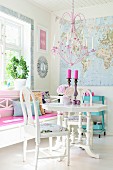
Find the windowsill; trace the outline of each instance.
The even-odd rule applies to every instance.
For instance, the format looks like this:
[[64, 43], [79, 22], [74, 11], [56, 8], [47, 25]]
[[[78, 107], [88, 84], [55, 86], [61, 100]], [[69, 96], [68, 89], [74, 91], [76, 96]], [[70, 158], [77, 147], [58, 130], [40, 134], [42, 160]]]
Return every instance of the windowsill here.
[[14, 86], [9, 87], [5, 86], [1, 86], [3, 87], [0, 87], [0, 90], [14, 90]]
[[12, 98], [10, 99], [15, 98], [19, 98], [20, 92], [19, 90], [15, 90], [14, 88], [12, 89], [7, 89], [9, 88], [5, 89], [6, 88], [2, 89], [4, 88], [0, 89], [0, 98]]

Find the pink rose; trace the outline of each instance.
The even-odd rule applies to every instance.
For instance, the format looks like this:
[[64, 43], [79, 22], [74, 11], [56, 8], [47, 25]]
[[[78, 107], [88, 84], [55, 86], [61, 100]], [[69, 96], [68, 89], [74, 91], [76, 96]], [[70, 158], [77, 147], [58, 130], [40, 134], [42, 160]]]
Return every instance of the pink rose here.
[[64, 94], [66, 89], [68, 86], [69, 85], [62, 84], [64, 85], [60, 85], [57, 89], [57, 93], [60, 94]]

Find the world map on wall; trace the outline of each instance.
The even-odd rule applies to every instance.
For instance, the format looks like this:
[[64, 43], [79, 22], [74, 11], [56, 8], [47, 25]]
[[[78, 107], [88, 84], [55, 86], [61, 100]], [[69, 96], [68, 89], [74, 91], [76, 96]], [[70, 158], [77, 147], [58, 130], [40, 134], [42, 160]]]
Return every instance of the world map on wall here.
[[[73, 66], [69, 66], [65, 61], [61, 59], [60, 64], [60, 84], [65, 84], [67, 83], [66, 74], [68, 68], [69, 70], [69, 67], [72, 71], [72, 79], [74, 76], [74, 71], [75, 69], [79, 71], [79, 74], [78, 85], [83, 86], [112, 86], [113, 84], [113, 17], [111, 16], [107, 16], [109, 17], [106, 17], [91, 19], [86, 20], [85, 29], [85, 37], [87, 38], [89, 46], [87, 47], [91, 48], [91, 37], [93, 37], [94, 43], [93, 42], [95, 51], [96, 50], [94, 53], [90, 53], [90, 55], [89, 56], [85, 56], [81, 61]], [[65, 34], [66, 29], [64, 28], [68, 27], [67, 23], [64, 23], [61, 29], [61, 33], [62, 35]]]

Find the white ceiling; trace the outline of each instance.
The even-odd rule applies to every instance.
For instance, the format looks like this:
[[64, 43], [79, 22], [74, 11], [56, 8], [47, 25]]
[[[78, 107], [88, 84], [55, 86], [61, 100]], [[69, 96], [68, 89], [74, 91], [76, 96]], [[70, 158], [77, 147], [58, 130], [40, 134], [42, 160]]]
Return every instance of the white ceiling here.
[[[53, 12], [62, 10], [71, 9], [72, 4], [72, 0], [28, 0], [33, 3], [34, 3], [40, 7], [50, 12]], [[113, 0], [75, 0], [75, 8], [81, 8], [91, 6], [103, 4], [107, 4], [108, 3], [113, 2]]]

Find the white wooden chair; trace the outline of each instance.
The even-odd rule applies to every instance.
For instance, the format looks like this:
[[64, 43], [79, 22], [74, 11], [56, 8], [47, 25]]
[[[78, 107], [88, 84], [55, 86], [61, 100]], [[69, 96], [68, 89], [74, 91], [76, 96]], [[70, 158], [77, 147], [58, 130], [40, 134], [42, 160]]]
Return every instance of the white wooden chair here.
[[[49, 138], [61, 136], [65, 136], [67, 140], [67, 144], [65, 148], [65, 155], [61, 156], [63, 155], [45, 157], [44, 159], [47, 158], [58, 158], [67, 157], [67, 165], [69, 165], [70, 161], [70, 150], [69, 133], [68, 129], [55, 124], [45, 123], [39, 123], [39, 120], [38, 111], [34, 95], [30, 89], [24, 86], [20, 92], [20, 99], [23, 113], [24, 119], [24, 135], [23, 150], [23, 161], [26, 161], [26, 153], [30, 151], [27, 150], [27, 141], [31, 138], [29, 137], [28, 139], [28, 135], [32, 136], [32, 139], [34, 136], [36, 145], [35, 152], [35, 170], [37, 170], [38, 159], [40, 143], [40, 139], [45, 138]], [[31, 97], [34, 105], [35, 119], [35, 120], [33, 119], [31, 105]], [[41, 159], [43, 159], [42, 157]]]
[[[64, 118], [64, 126], [67, 127], [68, 127], [68, 128], [71, 133], [70, 138], [71, 138], [71, 142], [72, 144], [75, 143], [75, 138], [76, 140], [75, 133], [75, 129], [78, 125], [78, 135], [77, 139], [80, 141], [84, 140], [83, 139], [82, 135], [80, 134], [83, 134], [85, 132], [83, 128], [82, 128], [84, 124], [86, 127], [87, 121], [86, 115], [83, 114], [85, 113], [68, 113], [67, 117]], [[91, 92], [87, 89], [84, 89], [80, 90], [80, 99], [81, 105], [82, 105], [84, 101], [84, 97], [86, 92], [89, 93], [90, 97], [90, 99], [89, 104], [92, 105], [92, 96]], [[93, 141], [93, 123], [92, 121], [90, 126], [91, 132], [91, 137], [90, 144], [92, 147]]]

